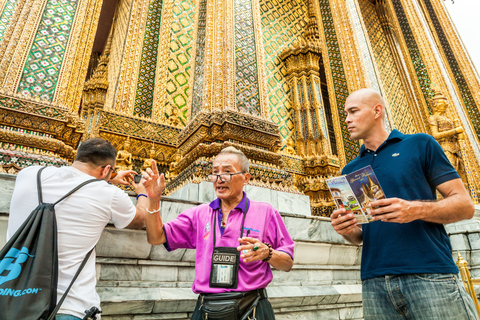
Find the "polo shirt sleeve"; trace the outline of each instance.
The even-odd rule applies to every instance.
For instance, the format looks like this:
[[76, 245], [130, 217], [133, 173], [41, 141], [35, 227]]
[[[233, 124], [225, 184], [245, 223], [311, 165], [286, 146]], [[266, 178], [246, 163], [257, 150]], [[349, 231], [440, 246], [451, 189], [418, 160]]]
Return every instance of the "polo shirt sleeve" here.
[[183, 212], [174, 220], [164, 224], [163, 226], [165, 234], [167, 241], [164, 245], [167, 250], [170, 251], [182, 248], [191, 249], [196, 249], [197, 222], [196, 220], [197, 216], [197, 212], [196, 208], [192, 208]]
[[272, 215], [269, 223], [267, 228], [266, 237], [266, 241], [271, 245], [273, 249], [287, 253], [293, 260], [294, 253], [294, 243], [286, 228], [285, 224], [281, 216], [277, 211], [272, 208]]
[[432, 186], [436, 188], [439, 185], [443, 183], [451, 180], [461, 178], [449, 161], [443, 150], [437, 141], [432, 137], [428, 135], [428, 141], [426, 146], [425, 167], [426, 171], [425, 173], [428, 180]]

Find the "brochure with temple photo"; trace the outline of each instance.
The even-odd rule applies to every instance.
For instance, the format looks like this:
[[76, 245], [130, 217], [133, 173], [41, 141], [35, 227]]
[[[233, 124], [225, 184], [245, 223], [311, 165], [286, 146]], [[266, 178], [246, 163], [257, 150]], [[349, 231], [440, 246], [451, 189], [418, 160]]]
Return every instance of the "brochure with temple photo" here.
[[368, 166], [346, 175], [329, 179], [326, 181], [336, 205], [338, 209], [345, 208], [348, 214], [349, 213], [353, 212], [354, 216], [359, 224], [369, 223], [373, 218], [368, 214], [369, 210], [369, 203], [380, 199], [384, 199], [385, 195], [371, 166]]

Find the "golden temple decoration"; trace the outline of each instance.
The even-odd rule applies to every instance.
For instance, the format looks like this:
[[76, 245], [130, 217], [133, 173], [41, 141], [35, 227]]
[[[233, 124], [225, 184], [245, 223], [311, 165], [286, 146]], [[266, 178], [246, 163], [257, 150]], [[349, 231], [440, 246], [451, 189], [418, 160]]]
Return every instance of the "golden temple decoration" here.
[[149, 157], [148, 159], [144, 159], [144, 161], [141, 170], [144, 171], [148, 168], [151, 168], [152, 166], [152, 160], [156, 160], [156, 151], [154, 143], [152, 141], [152, 146], [150, 150]]
[[88, 81], [85, 82], [83, 93], [83, 104], [81, 112], [82, 119], [83, 117], [87, 125], [86, 131], [83, 137], [84, 140], [100, 136], [99, 130], [103, 119], [102, 119], [107, 92], [109, 86], [108, 79], [108, 65], [113, 32], [111, 31], [108, 39], [103, 54], [100, 56], [98, 64], [91, 77]]
[[130, 140], [128, 136], [121, 149], [117, 151], [116, 164], [116, 168], [121, 171], [124, 170], [132, 170], [133, 166], [132, 154], [129, 152], [130, 146]]
[[431, 133], [434, 138], [439, 142], [451, 164], [457, 171], [465, 185], [467, 190], [470, 190], [474, 198], [478, 197], [480, 189], [477, 186], [478, 182], [467, 175], [466, 167], [469, 167], [468, 160], [462, 156], [465, 152], [465, 139], [464, 130], [458, 119], [452, 120], [445, 115], [449, 105], [447, 98], [439, 91], [435, 91], [434, 97], [430, 101], [430, 105], [432, 109], [433, 113], [428, 119]]
[[[126, 39], [123, 45], [122, 56], [122, 64], [119, 71], [119, 80], [115, 87], [110, 88], [115, 92], [115, 101], [112, 105], [108, 105], [106, 111], [112, 111], [120, 114], [129, 116], [133, 115], [134, 103], [139, 71], [139, 66], [145, 32], [144, 32], [148, 10], [150, 0], [141, 0], [137, 1], [130, 1], [124, 5], [130, 6], [127, 18], [128, 27], [124, 30], [126, 33]], [[117, 20], [119, 23], [123, 21]]]
[[291, 47], [284, 50], [280, 56], [286, 63], [288, 79], [292, 94], [291, 99], [294, 110], [296, 143], [292, 143], [292, 136], [288, 141], [287, 150], [288, 154], [302, 157], [306, 176], [299, 176], [295, 184], [299, 190], [310, 196], [312, 206], [318, 207], [325, 206], [332, 206], [333, 202], [330, 198], [329, 190], [324, 181], [338, 171], [340, 163], [337, 157], [332, 154], [332, 148], [327, 127], [327, 117], [323, 103], [321, 88], [320, 70], [324, 68], [322, 54], [320, 38], [312, 1], [309, 1], [309, 21], [304, 36], [305, 40], [298, 41]]
[[29, 52], [42, 15], [43, 10], [47, 0], [21, 0], [17, 3], [15, 11], [5, 32], [4, 37], [0, 43], [0, 86], [7, 94], [13, 94], [16, 90], [24, 68], [24, 64]]
[[64, 62], [59, 72], [59, 77], [57, 87], [52, 103], [63, 104], [69, 107], [70, 110], [77, 112], [79, 107], [82, 96], [82, 85], [86, 76], [97, 27], [95, 22], [99, 20], [102, 5], [102, 1], [93, 0], [87, 1], [79, 1], [77, 11], [72, 26], [71, 35], [69, 39], [68, 46], [64, 58]]
[[415, 89], [413, 86], [413, 82], [408, 71], [404, 66], [406, 65], [403, 54], [399, 49], [399, 45], [394, 26], [392, 23], [392, 14], [386, 0], [370, 0], [375, 6], [376, 12], [381, 26], [384, 33], [397, 70], [405, 92], [415, 124], [416, 132], [427, 132], [427, 128], [423, 120], [429, 112], [425, 104], [422, 105], [415, 93]]
[[[313, 214], [329, 216], [334, 204], [324, 180], [339, 174], [341, 168], [358, 154], [359, 144], [350, 139], [344, 122], [343, 105], [349, 92], [368, 85], [371, 80], [385, 97], [390, 109], [389, 122], [404, 133], [427, 132], [436, 138], [468, 187], [475, 203], [480, 203], [480, 143], [477, 132], [480, 121], [480, 81], [440, 0], [298, 0], [294, 1], [242, 0], [120, 0], [114, 1], [84, 0], [64, 3], [46, 0], [16, 0], [13, 7], [0, 0], [1, 14], [10, 14], [9, 18], [0, 21], [0, 29], [7, 20], [9, 25], [0, 32], [0, 172], [14, 173], [28, 165], [66, 165], [72, 161], [79, 142], [92, 137], [106, 138], [118, 149], [118, 169], [146, 170], [154, 159], [167, 178], [166, 194], [170, 194], [188, 183], [201, 183], [210, 172], [213, 159], [225, 146], [233, 146], [243, 151], [250, 161], [251, 184], [275, 190], [305, 194], [310, 196]], [[103, 53], [90, 51], [103, 44], [105, 34], [99, 28], [112, 24]], [[52, 18], [63, 33], [63, 42], [57, 46], [58, 34], [49, 30]], [[95, 62], [90, 78], [83, 84], [90, 58]], [[102, 11], [111, 9], [108, 22]], [[70, 11], [66, 17], [61, 10]]]

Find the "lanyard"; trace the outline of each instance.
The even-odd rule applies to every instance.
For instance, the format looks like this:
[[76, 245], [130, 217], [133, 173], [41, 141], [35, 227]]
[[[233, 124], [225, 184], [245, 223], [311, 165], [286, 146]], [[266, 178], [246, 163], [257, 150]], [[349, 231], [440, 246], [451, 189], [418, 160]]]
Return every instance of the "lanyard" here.
[[[249, 204], [249, 200], [247, 197], [246, 202], [246, 209], [243, 216], [242, 224], [240, 232], [240, 238], [243, 237], [244, 223], [247, 212], [248, 214]], [[218, 210], [215, 210], [214, 216], [213, 235], [213, 246], [215, 249], [216, 241], [216, 221], [218, 218], [217, 219]]]

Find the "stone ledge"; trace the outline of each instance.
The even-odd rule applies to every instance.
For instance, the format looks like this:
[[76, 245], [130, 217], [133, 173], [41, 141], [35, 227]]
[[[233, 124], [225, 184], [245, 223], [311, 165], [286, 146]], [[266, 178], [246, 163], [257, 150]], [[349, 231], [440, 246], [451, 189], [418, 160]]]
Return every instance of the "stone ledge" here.
[[[197, 297], [190, 288], [138, 288], [116, 287], [98, 287], [97, 289], [102, 301], [102, 305], [103, 315], [132, 315], [158, 313], [186, 313], [190, 312], [194, 309]], [[281, 312], [292, 312], [294, 307], [296, 312], [307, 306], [323, 307], [336, 309], [344, 307], [352, 303], [357, 306], [361, 303], [361, 285], [335, 285], [331, 286], [318, 286], [298, 287], [294, 286], [272, 287], [267, 289], [269, 299], [273, 307]]]

